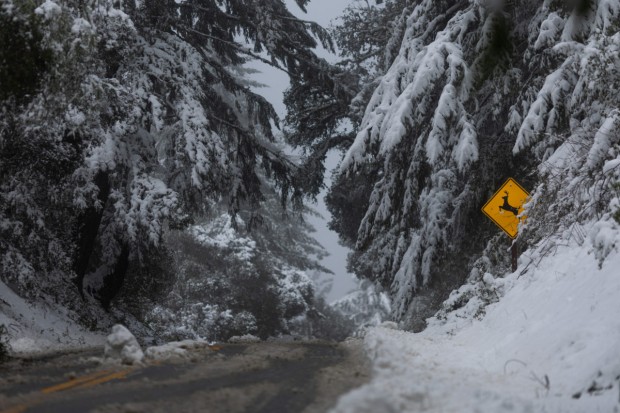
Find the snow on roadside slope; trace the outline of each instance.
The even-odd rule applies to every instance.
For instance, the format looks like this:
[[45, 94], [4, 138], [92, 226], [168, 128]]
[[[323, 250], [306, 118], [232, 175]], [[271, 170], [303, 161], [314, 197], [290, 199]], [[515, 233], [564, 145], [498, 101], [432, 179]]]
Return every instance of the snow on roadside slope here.
[[572, 241], [558, 246], [553, 255], [546, 255], [542, 246], [521, 257], [519, 269], [503, 279], [490, 280], [487, 275], [484, 282], [496, 282], [503, 297], [486, 308], [486, 315], [480, 320], [473, 318], [474, 311], [468, 311], [468, 305], [448, 316], [445, 322], [430, 318], [428, 328], [421, 333], [415, 334], [378, 327], [369, 330], [364, 344], [374, 364], [374, 377], [370, 383], [342, 397], [333, 412], [558, 412], [619, 412], [620, 408], [620, 256], [616, 250], [608, 256], [600, 270], [590, 240], [586, 240], [582, 246]]
[[17, 356], [22, 356], [81, 348], [88, 346], [102, 346], [105, 340], [105, 334], [89, 332], [79, 327], [68, 317], [67, 310], [60, 307], [54, 307], [44, 302], [30, 303], [13, 292], [7, 285], [0, 281], [0, 324], [5, 326], [9, 335], [9, 346], [11, 354]]

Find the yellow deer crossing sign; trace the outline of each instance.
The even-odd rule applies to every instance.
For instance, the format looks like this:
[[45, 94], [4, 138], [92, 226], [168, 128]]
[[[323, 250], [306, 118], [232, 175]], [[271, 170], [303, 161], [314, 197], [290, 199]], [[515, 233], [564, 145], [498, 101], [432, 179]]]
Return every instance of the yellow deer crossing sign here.
[[483, 213], [512, 238], [517, 237], [518, 225], [520, 220], [526, 217], [517, 217], [523, 210], [523, 206], [528, 196], [528, 192], [524, 189], [513, 179], [509, 178], [498, 190], [482, 209]]

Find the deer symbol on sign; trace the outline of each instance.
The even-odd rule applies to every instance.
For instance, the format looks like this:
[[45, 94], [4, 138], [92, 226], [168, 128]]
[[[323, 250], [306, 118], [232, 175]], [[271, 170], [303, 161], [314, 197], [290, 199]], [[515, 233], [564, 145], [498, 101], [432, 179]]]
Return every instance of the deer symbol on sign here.
[[503, 210], [511, 212], [516, 216], [517, 216], [519, 211], [518, 210], [519, 208], [511, 206], [508, 201], [509, 194], [508, 191], [503, 191], [506, 195], [502, 197], [503, 201], [504, 201], [503, 205], [500, 205], [499, 208], [500, 212], [503, 208]]

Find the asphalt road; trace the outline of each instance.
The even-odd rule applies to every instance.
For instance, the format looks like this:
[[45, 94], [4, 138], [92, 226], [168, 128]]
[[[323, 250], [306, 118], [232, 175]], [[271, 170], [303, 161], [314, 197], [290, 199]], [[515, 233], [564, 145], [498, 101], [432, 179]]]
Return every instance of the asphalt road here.
[[15, 360], [0, 367], [0, 413], [36, 413], [61, 412], [65, 413], [216, 412], [298, 412], [311, 413], [327, 411], [343, 393], [366, 382], [369, 377], [368, 367], [358, 343], [335, 344], [331, 343], [290, 343], [265, 342], [252, 344], [227, 344], [194, 350], [190, 359], [148, 363], [142, 366], [126, 366], [103, 363], [98, 357], [103, 353], [100, 349], [33, 360]]

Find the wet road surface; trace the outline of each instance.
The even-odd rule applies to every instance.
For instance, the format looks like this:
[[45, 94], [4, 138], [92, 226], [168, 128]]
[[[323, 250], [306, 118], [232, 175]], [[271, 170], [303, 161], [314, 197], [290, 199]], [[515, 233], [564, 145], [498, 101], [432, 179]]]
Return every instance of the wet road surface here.
[[334, 405], [339, 395], [366, 382], [369, 378], [368, 368], [358, 343], [339, 344], [327, 343], [267, 343], [227, 344], [194, 350], [189, 360], [153, 362], [138, 367], [107, 364], [98, 359], [102, 352], [98, 350], [82, 353], [75, 353], [34, 360], [17, 360], [0, 367], [0, 413], [42, 413], [55, 412], [72, 413], [93, 412], [97, 413], [184, 412], [324, 412]]

